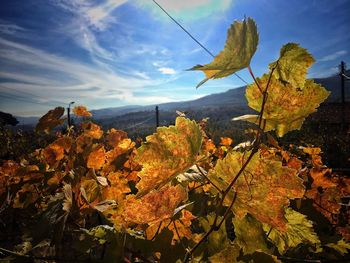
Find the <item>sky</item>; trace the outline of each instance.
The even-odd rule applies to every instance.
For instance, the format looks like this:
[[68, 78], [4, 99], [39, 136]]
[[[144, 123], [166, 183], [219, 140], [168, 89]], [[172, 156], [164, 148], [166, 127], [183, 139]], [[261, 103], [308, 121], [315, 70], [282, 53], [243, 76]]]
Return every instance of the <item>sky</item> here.
[[[147, 105], [175, 101], [192, 100], [209, 94], [223, 92], [246, 84], [234, 75], [224, 79], [209, 81], [198, 89], [194, 88], [204, 77], [203, 72], [186, 70], [198, 64], [208, 64], [212, 58], [150, 0], [0, 0], [0, 110], [18, 116], [40, 116], [56, 106], [67, 107], [70, 102], [93, 109], [131, 105]], [[308, 78], [325, 77], [338, 73], [338, 66], [341, 60], [350, 63], [350, 0], [291, 0], [287, 1], [275, 0], [158, 0], [159, 4], [165, 9], [211, 52], [216, 54], [223, 49], [229, 26], [236, 20], [241, 20], [245, 17], [252, 17], [257, 23], [259, 34], [259, 43], [258, 48], [251, 62], [251, 67], [255, 75], [259, 76], [268, 71], [268, 64], [278, 58], [280, 47], [289, 42], [295, 42], [308, 49], [317, 61], [309, 71]], [[237, 73], [248, 83], [253, 82], [246, 68]]]

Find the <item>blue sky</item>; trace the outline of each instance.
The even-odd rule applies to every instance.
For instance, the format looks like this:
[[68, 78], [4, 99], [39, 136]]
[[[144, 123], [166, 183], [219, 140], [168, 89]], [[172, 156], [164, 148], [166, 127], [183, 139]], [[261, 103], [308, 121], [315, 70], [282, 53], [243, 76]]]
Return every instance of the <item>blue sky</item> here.
[[[36, 116], [41, 115], [54, 106], [66, 106], [72, 100], [91, 109], [129, 105], [143, 105], [194, 99], [213, 93], [222, 92], [245, 84], [235, 76], [224, 79], [209, 81], [199, 89], [195, 89], [196, 84], [204, 78], [201, 72], [185, 71], [195, 65], [208, 63], [213, 59], [191, 39], [150, 0], [9, 0], [1, 0], [0, 13], [0, 110], [21, 116]], [[257, 77], [267, 71], [268, 64], [277, 58], [281, 46], [288, 42], [297, 42], [310, 51], [317, 61], [309, 72], [309, 77], [324, 77], [337, 73], [337, 67], [341, 60], [350, 63], [350, 0], [288, 0], [157, 0], [161, 5], [215, 55], [224, 47], [227, 29], [234, 20], [240, 20], [247, 16], [252, 17], [257, 22], [260, 40], [257, 51], [251, 62], [251, 67]], [[253, 82], [246, 69], [237, 73], [249, 83]]]

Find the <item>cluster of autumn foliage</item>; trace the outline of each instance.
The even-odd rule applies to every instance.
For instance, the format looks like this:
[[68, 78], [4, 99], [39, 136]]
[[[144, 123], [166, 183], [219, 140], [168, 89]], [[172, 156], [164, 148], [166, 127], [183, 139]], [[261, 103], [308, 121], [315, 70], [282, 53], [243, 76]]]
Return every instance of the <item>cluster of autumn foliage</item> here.
[[[305, 118], [314, 111], [329, 95], [325, 89], [311, 80], [306, 80], [307, 70], [313, 62], [312, 56], [297, 44], [289, 43], [282, 48], [279, 60], [270, 64], [270, 72], [259, 78], [253, 77], [254, 83], [247, 87], [246, 96], [250, 107], [257, 111], [259, 115], [248, 115], [234, 118], [255, 123], [256, 129], [251, 130], [252, 141], [234, 146], [234, 139], [223, 137], [219, 145], [215, 145], [205, 132], [206, 120], [197, 122], [179, 116], [174, 126], [161, 127], [143, 142], [130, 140], [125, 132], [113, 129], [106, 132], [90, 120], [91, 115], [83, 105], [73, 109], [74, 114], [85, 118], [80, 127], [68, 127], [66, 134], [58, 134], [55, 141], [16, 162], [11, 160], [6, 161], [0, 166], [1, 236], [0, 255], [8, 261], [39, 261], [154, 262], [278, 262], [312, 259], [344, 260], [350, 245], [349, 207], [350, 179], [338, 176], [322, 164], [319, 147], [280, 146], [277, 138], [292, 130], [300, 128]], [[208, 76], [201, 84], [211, 78], [224, 77], [248, 66], [257, 46], [258, 38], [255, 22], [249, 18], [231, 25], [225, 49], [209, 64], [192, 68], [201, 70]], [[64, 122], [64, 109], [59, 107], [42, 116], [36, 128], [37, 132], [48, 132]]]

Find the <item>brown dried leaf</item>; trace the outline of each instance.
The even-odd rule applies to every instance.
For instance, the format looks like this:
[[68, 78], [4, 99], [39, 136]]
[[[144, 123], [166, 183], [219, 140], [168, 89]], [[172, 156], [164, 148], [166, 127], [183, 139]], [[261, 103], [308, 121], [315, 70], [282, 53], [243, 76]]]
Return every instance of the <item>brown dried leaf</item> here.
[[61, 125], [64, 123], [64, 119], [59, 119], [63, 116], [64, 112], [64, 108], [62, 107], [56, 107], [55, 109], [51, 110], [45, 114], [45, 115], [40, 118], [38, 123], [35, 128], [36, 132], [43, 131], [47, 133], [48, 133], [54, 128], [59, 125]]

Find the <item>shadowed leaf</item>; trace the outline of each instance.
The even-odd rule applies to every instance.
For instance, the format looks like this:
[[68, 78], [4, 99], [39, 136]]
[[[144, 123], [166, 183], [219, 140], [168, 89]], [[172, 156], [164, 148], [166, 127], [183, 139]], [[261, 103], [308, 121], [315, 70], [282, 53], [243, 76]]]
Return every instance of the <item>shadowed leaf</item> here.
[[45, 133], [49, 133], [51, 130], [57, 126], [61, 125], [64, 123], [64, 119], [60, 119], [63, 115], [65, 110], [64, 109], [63, 107], [56, 107], [55, 109], [51, 110], [45, 114], [45, 115], [40, 118], [38, 123], [35, 128], [36, 132], [44, 131]]

